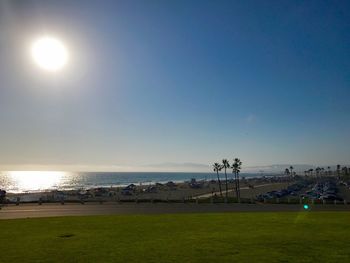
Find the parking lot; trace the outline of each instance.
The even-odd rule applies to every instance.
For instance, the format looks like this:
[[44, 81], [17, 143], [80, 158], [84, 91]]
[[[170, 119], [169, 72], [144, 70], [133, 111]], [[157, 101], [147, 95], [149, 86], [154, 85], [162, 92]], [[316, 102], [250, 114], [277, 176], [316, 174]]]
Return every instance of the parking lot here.
[[328, 203], [336, 201], [342, 202], [345, 200], [350, 201], [350, 193], [349, 184], [345, 182], [338, 180], [334, 178], [314, 178], [306, 180], [301, 180], [294, 183], [283, 189], [276, 191], [272, 191], [261, 194], [256, 197], [258, 201], [270, 201], [278, 199], [281, 202], [293, 200], [297, 200], [317, 202], [324, 203], [324, 202]]

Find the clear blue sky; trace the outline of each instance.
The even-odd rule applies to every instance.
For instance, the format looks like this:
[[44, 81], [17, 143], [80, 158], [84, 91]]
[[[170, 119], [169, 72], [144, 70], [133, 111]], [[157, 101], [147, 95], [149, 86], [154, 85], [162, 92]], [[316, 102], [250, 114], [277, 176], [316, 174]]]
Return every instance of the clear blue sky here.
[[[80, 165], [97, 169], [114, 165], [130, 167], [171, 162], [210, 163], [224, 158], [240, 157], [245, 165], [259, 165], [279, 163], [304, 163], [321, 165], [349, 163], [350, 153], [349, 141], [350, 127], [350, 1], [101, 1], [46, 1], [0, 1], [0, 163], [3, 168], [14, 169], [20, 165], [49, 165], [58, 169], [64, 165]], [[44, 72], [33, 65], [27, 53], [32, 40], [43, 34], [50, 34], [58, 37], [68, 46], [71, 58], [69, 65], [61, 72], [55, 74]]]

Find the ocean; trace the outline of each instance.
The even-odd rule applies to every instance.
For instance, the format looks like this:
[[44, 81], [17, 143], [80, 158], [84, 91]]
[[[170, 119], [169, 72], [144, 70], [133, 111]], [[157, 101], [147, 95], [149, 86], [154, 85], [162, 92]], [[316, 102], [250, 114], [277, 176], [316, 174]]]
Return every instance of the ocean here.
[[[124, 186], [132, 183], [137, 184], [145, 184], [162, 183], [170, 181], [177, 182], [182, 182], [191, 180], [191, 178], [195, 178], [197, 180], [209, 180], [216, 179], [216, 173], [210, 173], [160, 172], [73, 172], [51, 171], [10, 171], [8, 172], [0, 172], [0, 188], [10, 193], [24, 193], [37, 192], [49, 190], [73, 190], [95, 188], [99, 187]], [[246, 173], [242, 173], [241, 176], [248, 177], [257, 177], [262, 175], [260, 174]], [[228, 177], [232, 179], [232, 174], [228, 172]], [[225, 176], [221, 172], [221, 177]]]

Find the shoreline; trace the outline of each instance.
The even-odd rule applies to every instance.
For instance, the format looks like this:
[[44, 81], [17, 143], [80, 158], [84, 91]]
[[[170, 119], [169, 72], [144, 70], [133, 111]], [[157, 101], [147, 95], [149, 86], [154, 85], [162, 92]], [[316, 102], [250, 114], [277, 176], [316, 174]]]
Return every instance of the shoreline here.
[[[154, 185], [158, 183], [164, 184], [171, 181], [177, 184], [185, 183], [189, 182], [193, 177], [198, 181], [206, 181], [217, 180], [216, 175], [209, 173], [199, 172], [63, 172], [57, 171], [57, 173], [62, 173], [62, 180], [57, 187], [57, 185], [53, 185], [47, 188], [37, 189], [22, 189], [14, 183], [7, 185], [6, 181], [12, 181], [11, 176], [5, 171], [0, 171], [0, 178], [4, 176], [3, 185], [0, 181], [0, 188], [7, 191], [10, 194], [25, 194], [42, 193], [54, 191], [69, 191], [86, 190], [98, 188], [121, 188], [132, 184], [145, 186]], [[127, 181], [122, 176], [128, 173], [130, 173], [132, 179], [133, 175], [154, 174], [159, 174], [168, 175], [172, 174], [177, 175], [181, 174], [187, 176], [179, 176], [183, 178], [175, 178], [178, 176], [162, 178], [151, 177], [149, 180], [141, 176], [135, 178]], [[242, 173], [241, 178], [251, 179], [252, 178], [259, 178], [284, 177], [280, 174], [268, 173], [264, 174], [252, 173]], [[90, 177], [92, 175], [93, 177], [106, 176], [104, 175], [112, 176], [116, 175], [121, 177], [116, 177], [108, 182], [104, 182], [102, 181], [107, 178], [102, 178], [101, 182], [94, 182], [95, 179], [90, 180], [88, 177], [87, 181], [81, 179], [86, 176]], [[74, 183], [74, 175], [82, 176], [78, 180], [83, 180], [77, 184]], [[67, 180], [67, 176], [73, 176], [73, 179]], [[224, 182], [225, 178], [220, 176], [220, 181]], [[45, 173], [45, 171], [37, 171], [41, 173]], [[41, 175], [45, 177], [45, 174]]]
[[[42, 191], [22, 193], [7, 193], [4, 203], [16, 204], [27, 203], [80, 203], [103, 202], [178, 202], [182, 203], [189, 202], [238, 202], [235, 191], [235, 183], [231, 178], [228, 182], [228, 189], [226, 197], [226, 188], [225, 181], [221, 181], [222, 195], [220, 191], [219, 183], [215, 180], [199, 180], [193, 179], [190, 181], [184, 181], [178, 182], [170, 181], [166, 183], [130, 184], [126, 187], [122, 186], [94, 187], [87, 189], [63, 190]], [[337, 201], [350, 201], [350, 187], [344, 186], [344, 182], [337, 181], [336, 177], [319, 177], [321, 178], [303, 176], [283, 177], [272, 176], [268, 177], [265, 176], [261, 177], [240, 178], [240, 194], [242, 202], [246, 203], [261, 202], [266, 199], [270, 202], [299, 203], [302, 198], [314, 202], [323, 202], [323, 200], [315, 198], [316, 190], [320, 192], [321, 196], [322, 181], [327, 183], [329, 187], [326, 194], [332, 192]]]
[[[185, 181], [171, 181], [164, 183], [130, 184], [126, 186], [122, 186], [94, 187], [86, 189], [60, 190], [55, 190], [19, 193], [7, 193], [7, 198], [11, 202], [37, 202], [41, 200], [43, 202], [59, 202], [64, 201], [68, 202], [72, 201], [76, 202], [87, 201], [97, 201], [102, 200], [107, 201], [145, 199], [178, 200], [209, 197], [219, 194], [219, 183], [215, 180], [189, 180]], [[272, 176], [267, 177], [253, 177], [240, 179], [242, 193], [242, 197], [248, 197], [272, 190], [277, 190], [282, 188], [293, 182], [292, 178]], [[229, 197], [235, 197], [233, 192], [234, 184], [230, 179], [228, 184], [229, 192]], [[225, 183], [223, 180], [221, 183], [223, 190], [225, 187]], [[254, 189], [249, 188], [250, 184]]]

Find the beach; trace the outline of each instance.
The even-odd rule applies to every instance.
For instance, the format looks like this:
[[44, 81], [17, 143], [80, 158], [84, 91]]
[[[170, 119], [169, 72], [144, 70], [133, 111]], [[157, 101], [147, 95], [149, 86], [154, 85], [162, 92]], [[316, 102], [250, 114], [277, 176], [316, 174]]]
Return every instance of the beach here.
[[[350, 188], [344, 182], [332, 177], [282, 176], [274, 176], [266, 177], [260, 177], [244, 178], [240, 179], [240, 199], [236, 195], [234, 180], [228, 180], [226, 197], [226, 182], [221, 180], [221, 193], [219, 183], [215, 180], [199, 180], [193, 179], [182, 182], [173, 182], [146, 184], [131, 184], [124, 186], [99, 187], [86, 189], [41, 191], [25, 193], [8, 193], [2, 205], [1, 218], [47, 216], [78, 215], [121, 213], [161, 213], [247, 211], [298, 211], [304, 204], [317, 205], [317, 209], [325, 209], [329, 204], [331, 209], [347, 210], [350, 199]], [[330, 197], [328, 193], [334, 193]]]
[[[178, 182], [169, 181], [165, 183], [131, 184], [124, 186], [98, 187], [94, 187], [86, 189], [62, 190], [52, 190], [18, 193], [7, 193], [7, 200], [12, 203], [23, 202], [73, 202], [116, 201], [147, 200], [180, 201], [198, 198], [220, 197], [219, 184], [216, 180], [199, 180], [193, 179], [188, 181]], [[291, 178], [271, 176], [272, 177], [266, 177], [241, 179], [241, 198], [255, 198], [255, 196], [269, 191], [283, 189], [293, 182]], [[228, 183], [228, 198], [235, 198], [234, 184], [231, 179]], [[225, 196], [225, 182], [221, 180], [222, 196]]]

